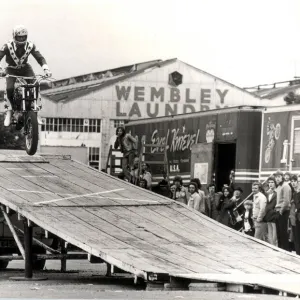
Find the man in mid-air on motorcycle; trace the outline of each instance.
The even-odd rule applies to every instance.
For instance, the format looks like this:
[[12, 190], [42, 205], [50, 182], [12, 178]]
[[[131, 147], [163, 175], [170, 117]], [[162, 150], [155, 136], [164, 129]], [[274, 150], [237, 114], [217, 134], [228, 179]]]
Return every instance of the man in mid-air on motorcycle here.
[[[5, 55], [6, 59], [7, 67], [4, 71], [0, 65], [0, 76], [11, 75], [18, 76], [31, 77], [35, 76], [34, 72], [31, 66], [28, 62], [28, 58], [31, 53], [33, 56], [43, 69], [47, 77], [51, 77], [51, 73], [48, 67], [45, 59], [39, 51], [34, 43], [27, 41], [28, 31], [23, 25], [19, 25], [14, 28], [13, 33], [13, 40], [6, 43], [0, 50], [0, 62]], [[11, 77], [6, 77], [6, 99], [8, 108], [7, 109], [6, 116], [4, 122], [4, 126], [9, 126], [11, 123], [12, 111], [15, 110], [14, 95], [14, 86], [16, 78]]]

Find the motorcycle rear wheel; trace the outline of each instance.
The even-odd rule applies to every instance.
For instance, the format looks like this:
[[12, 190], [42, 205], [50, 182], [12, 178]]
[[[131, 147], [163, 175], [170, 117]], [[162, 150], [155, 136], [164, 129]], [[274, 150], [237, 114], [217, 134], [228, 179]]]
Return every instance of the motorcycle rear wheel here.
[[26, 133], [25, 138], [25, 145], [26, 151], [28, 155], [33, 155], [37, 152], [39, 134], [38, 131], [38, 123], [37, 116], [36, 112], [30, 111], [26, 114], [25, 121], [25, 129]]

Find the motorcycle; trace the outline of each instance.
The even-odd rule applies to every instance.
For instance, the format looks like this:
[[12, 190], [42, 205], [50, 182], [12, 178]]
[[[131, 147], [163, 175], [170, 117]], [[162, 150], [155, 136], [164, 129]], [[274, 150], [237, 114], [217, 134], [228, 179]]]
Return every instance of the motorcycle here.
[[[14, 89], [14, 104], [13, 111], [12, 120], [11, 124], [14, 124], [18, 130], [23, 129], [23, 133], [25, 136], [25, 147], [27, 154], [32, 156], [36, 153], [38, 145], [39, 133], [39, 125], [37, 113], [41, 108], [41, 103], [37, 101], [40, 100], [40, 82], [43, 80], [49, 80], [50, 78], [46, 76], [41, 75], [37, 75], [33, 77], [28, 77], [9, 75], [4, 76], [16, 78]], [[6, 104], [5, 109], [9, 108]], [[30, 79], [30, 83], [26, 81]]]

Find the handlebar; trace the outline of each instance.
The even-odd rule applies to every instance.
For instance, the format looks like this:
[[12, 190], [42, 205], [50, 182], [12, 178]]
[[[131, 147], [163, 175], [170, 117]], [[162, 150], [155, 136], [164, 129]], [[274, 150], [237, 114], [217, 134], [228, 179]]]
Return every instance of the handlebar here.
[[30, 77], [20, 76], [10, 75], [8, 74], [0, 78], [9, 78], [9, 77], [18, 79], [29, 80], [37, 80], [34, 82], [39, 82], [43, 80], [47, 80], [52, 81], [50, 80], [55, 80], [54, 78], [43, 75], [38, 75], [40, 74]]

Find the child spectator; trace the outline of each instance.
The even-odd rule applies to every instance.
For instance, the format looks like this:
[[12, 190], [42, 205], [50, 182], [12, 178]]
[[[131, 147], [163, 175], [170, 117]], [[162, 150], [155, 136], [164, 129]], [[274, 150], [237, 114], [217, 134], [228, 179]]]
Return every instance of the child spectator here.
[[253, 217], [253, 202], [250, 200], [246, 200], [244, 203], [245, 212], [244, 213], [242, 219], [243, 217], [243, 231], [244, 233], [253, 237], [254, 237], [255, 230], [254, 226]]
[[150, 168], [149, 164], [143, 162], [142, 165], [141, 170], [142, 168], [140, 178], [146, 180], [147, 184], [147, 189], [151, 190], [152, 182], [152, 176], [150, 172]]
[[243, 202], [243, 198], [242, 197], [243, 191], [241, 187], [237, 187], [235, 188], [234, 189], [234, 193], [232, 199], [231, 199], [234, 203], [233, 215], [236, 223], [234, 226], [234, 229], [239, 230], [241, 229], [242, 225], [242, 218], [241, 216], [244, 212], [244, 207], [241, 203]]
[[147, 189], [148, 188], [147, 185], [147, 180], [143, 179], [140, 179], [139, 182], [139, 186], [142, 188]]
[[176, 187], [174, 183], [172, 186], [171, 184], [169, 198], [173, 199], [174, 201], [176, 197]]

